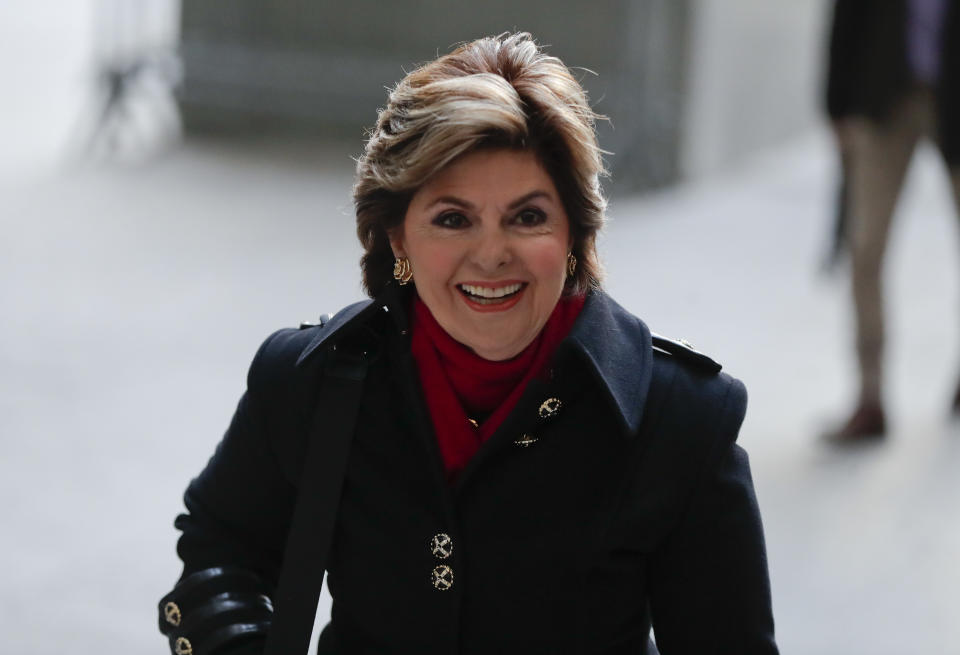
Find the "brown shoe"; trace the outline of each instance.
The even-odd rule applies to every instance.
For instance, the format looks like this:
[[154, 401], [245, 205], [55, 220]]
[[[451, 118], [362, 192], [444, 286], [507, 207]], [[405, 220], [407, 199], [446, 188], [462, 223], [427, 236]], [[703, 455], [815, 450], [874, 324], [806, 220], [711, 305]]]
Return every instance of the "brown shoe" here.
[[838, 444], [867, 442], [883, 438], [886, 433], [886, 424], [884, 411], [879, 403], [860, 404], [843, 426], [837, 430], [825, 435], [826, 440]]

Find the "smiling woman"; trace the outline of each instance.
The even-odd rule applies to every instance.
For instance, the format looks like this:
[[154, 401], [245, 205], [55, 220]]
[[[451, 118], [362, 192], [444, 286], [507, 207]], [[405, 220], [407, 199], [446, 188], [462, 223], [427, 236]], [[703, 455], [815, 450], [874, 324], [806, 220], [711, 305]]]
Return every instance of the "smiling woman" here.
[[710, 358], [652, 333], [603, 292], [595, 245], [606, 207], [598, 180], [603, 170], [587, 96], [562, 62], [548, 55], [525, 33], [470, 42], [411, 73], [392, 91], [358, 163], [354, 195], [365, 287], [372, 299], [347, 308], [323, 324], [279, 331], [267, 339], [252, 362], [246, 391], [220, 447], [184, 495], [188, 512], [177, 518], [184, 575], [160, 604], [159, 624], [175, 653], [304, 653], [324, 573], [333, 599], [332, 619], [319, 636], [319, 655], [410, 652], [691, 655], [776, 653], [762, 531], [746, 455], [735, 443], [747, 400], [743, 386]]
[[555, 186], [535, 153], [524, 150], [486, 149], [464, 155], [425, 183], [412, 197], [403, 222], [390, 237], [394, 256], [409, 259], [417, 294], [446, 333], [484, 359], [500, 361], [517, 356], [538, 335], [560, 299], [567, 277], [567, 264], [572, 246], [568, 218]]

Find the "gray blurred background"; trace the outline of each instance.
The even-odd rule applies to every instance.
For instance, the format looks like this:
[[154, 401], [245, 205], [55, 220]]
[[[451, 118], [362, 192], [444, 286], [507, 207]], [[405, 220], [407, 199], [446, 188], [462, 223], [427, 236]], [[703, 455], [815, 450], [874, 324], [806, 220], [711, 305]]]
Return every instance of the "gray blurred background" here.
[[180, 574], [172, 525], [183, 489], [213, 450], [243, 389], [246, 367], [259, 342], [275, 328], [331, 311], [361, 297], [349, 192], [353, 161], [389, 87], [415, 65], [467, 39], [514, 29], [529, 30], [569, 65], [580, 68], [596, 109], [611, 119], [599, 131], [612, 168], [610, 224], [601, 243], [610, 293], [660, 333], [687, 338], [747, 383], [752, 400], [740, 440], [750, 453], [767, 533], [778, 640], [783, 653], [857, 654], [960, 653], [955, 594], [960, 585], [960, 428], [946, 412], [958, 371], [957, 232], [944, 171], [928, 147], [917, 153], [900, 206], [889, 268], [891, 437], [879, 447], [839, 451], [822, 444], [817, 435], [848, 405], [855, 390], [846, 283], [817, 273], [829, 239], [836, 165], [820, 102], [828, 1], [656, 0], [452, 3], [399, 1], [178, 3], [155, 0], [38, 0], [0, 5], [0, 492], [0, 621], [6, 653], [167, 652], [156, 626], [155, 603]]

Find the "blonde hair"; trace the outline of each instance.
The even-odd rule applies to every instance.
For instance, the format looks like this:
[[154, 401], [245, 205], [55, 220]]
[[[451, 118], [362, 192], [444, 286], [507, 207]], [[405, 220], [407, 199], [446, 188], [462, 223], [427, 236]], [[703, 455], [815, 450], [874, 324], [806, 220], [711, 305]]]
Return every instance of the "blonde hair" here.
[[457, 158], [478, 148], [500, 147], [530, 150], [536, 153], [559, 191], [568, 217], [578, 266], [566, 289], [576, 294], [599, 287], [603, 272], [596, 252], [596, 235], [604, 223], [606, 203], [598, 178], [605, 173], [595, 130], [596, 114], [591, 110], [584, 90], [560, 59], [546, 55], [527, 32], [478, 39], [412, 71], [391, 92], [358, 162], [353, 190], [358, 236], [366, 252], [361, 259], [364, 288], [374, 297], [392, 280], [393, 256], [387, 236], [402, 223], [411, 197], [427, 180]]

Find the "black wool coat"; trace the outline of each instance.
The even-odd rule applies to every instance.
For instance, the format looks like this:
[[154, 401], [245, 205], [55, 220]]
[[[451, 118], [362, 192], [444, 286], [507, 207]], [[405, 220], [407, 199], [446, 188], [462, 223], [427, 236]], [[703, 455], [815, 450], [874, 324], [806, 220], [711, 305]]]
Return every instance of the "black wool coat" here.
[[[216, 453], [185, 493], [188, 512], [177, 518], [184, 575], [213, 566], [245, 567], [275, 584], [282, 562], [285, 537], [303, 468], [303, 457], [322, 364], [332, 345], [360, 335], [379, 344], [366, 380], [345, 477], [328, 567], [328, 584], [333, 598], [332, 619], [320, 638], [320, 654], [448, 653], [599, 654], [627, 653], [772, 655], [776, 653], [762, 528], [746, 454], [735, 442], [747, 401], [744, 387], [707, 358], [682, 347], [655, 348], [648, 328], [602, 292], [591, 293], [574, 327], [553, 358], [549, 378], [532, 382], [516, 407], [451, 487], [447, 482], [409, 346], [403, 290], [393, 289], [372, 303], [357, 306], [321, 327], [280, 330], [264, 342], [249, 369], [248, 388]], [[555, 416], [543, 418], [538, 408], [548, 397], [561, 400]], [[437, 588], [434, 569], [448, 565], [450, 588]], [[431, 545], [436, 535], [446, 535], [443, 561]], [[653, 625], [657, 647], [647, 641]]]
[[[907, 43], [908, 0], [835, 0], [829, 43], [826, 92], [826, 107], [830, 118], [837, 119], [852, 116], [865, 116], [882, 122], [915, 84], [908, 64]], [[940, 79], [934, 89], [937, 105], [939, 144], [948, 163], [960, 166], [960, 0], [947, 0], [941, 39]]]

